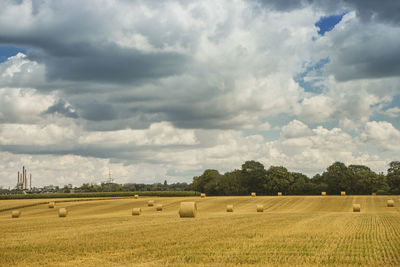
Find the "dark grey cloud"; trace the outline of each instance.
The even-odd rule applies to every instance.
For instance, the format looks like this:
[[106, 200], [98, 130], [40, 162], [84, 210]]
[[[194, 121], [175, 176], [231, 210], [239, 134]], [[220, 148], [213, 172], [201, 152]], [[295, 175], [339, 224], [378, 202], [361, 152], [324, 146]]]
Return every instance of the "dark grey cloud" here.
[[[28, 58], [37, 62], [44, 63], [47, 67], [47, 76], [49, 80], [59, 79], [73, 81], [94, 81], [116, 83], [123, 83], [139, 81], [179, 74], [184, 70], [189, 60], [188, 58], [177, 53], [168, 52], [158, 53], [144, 53], [134, 49], [121, 48], [114, 45], [98, 46], [97, 47], [91, 44], [80, 44], [72, 50], [73, 46], [63, 50], [63, 47], [56, 47], [62, 53], [50, 54], [45, 53], [41, 54], [29, 53]], [[72, 49], [71, 54], [64, 54], [66, 50]]]
[[280, 11], [290, 11], [308, 6], [325, 11], [330, 15], [336, 12], [350, 11], [352, 10], [356, 11], [358, 17], [359, 17], [364, 21], [376, 21], [394, 24], [400, 24], [400, 1], [396, 0], [386, 0], [382, 1], [372, 0], [341, 0], [337, 1], [325, 0], [258, 0], [262, 5], [269, 8]]
[[331, 62], [327, 66], [328, 73], [333, 74], [338, 81], [346, 81], [358, 79], [368, 79], [394, 77], [400, 77], [400, 55], [399, 51], [400, 35], [400, 27], [388, 26], [384, 26], [380, 24], [375, 24], [370, 22], [366, 23], [354, 21], [348, 24], [345, 28], [340, 31], [335, 31], [330, 33], [328, 38], [330, 38], [333, 44], [330, 55]]
[[94, 100], [90, 100], [84, 105], [86, 106], [78, 106], [80, 105], [76, 106], [81, 110], [82, 114], [81, 116], [87, 120], [98, 121], [103, 121], [112, 120], [116, 118], [117, 118], [117, 112], [114, 107], [110, 104], [109, 104], [102, 102], [98, 102]]
[[[47, 70], [46, 75], [49, 81], [55, 80], [80, 81], [96, 81], [114, 83], [138, 82], [150, 79], [164, 77], [181, 73], [185, 70], [186, 66], [189, 62], [189, 58], [181, 54], [170, 52], [160, 52], [144, 53], [135, 49], [118, 47], [114, 44], [99, 45], [87, 43], [73, 44], [62, 44], [54, 43], [54, 46], [50, 46], [48, 38], [36, 40], [20, 40], [2, 36], [0, 32], [0, 42], [29, 45], [41, 49], [31, 49], [28, 54], [28, 59], [45, 64]], [[51, 35], [56, 33], [47, 33]]]
[[44, 113], [45, 114], [60, 114], [66, 117], [73, 118], [78, 118], [78, 114], [74, 110], [72, 106], [67, 104], [65, 100], [60, 99], [53, 105], [48, 108]]
[[400, 24], [400, 1], [396, 0], [386, 0], [382, 1], [370, 0], [344, 0], [343, 2], [353, 8], [354, 8], [358, 16], [365, 20], [372, 20], [385, 22], [389, 23]]
[[99, 143], [97, 144], [58, 144], [57, 146], [53, 145], [4, 145], [0, 144], [0, 151], [7, 151], [16, 154], [45, 155], [73, 155], [86, 157], [105, 158], [111, 158], [119, 162], [127, 160], [135, 162], [142, 162], [144, 161], [157, 164], [161, 163], [165, 163], [168, 159], [163, 160], [154, 158], [154, 153], [167, 152], [173, 150], [177, 152], [184, 151], [188, 149], [199, 149], [203, 147], [199, 145], [170, 145], [166, 146], [162, 145], [155, 145], [147, 146], [149, 145], [136, 146], [132, 150], [132, 146], [128, 145], [115, 145], [111, 146], [106, 143]]
[[313, 1], [311, 0], [258, 0], [259, 3], [264, 6], [275, 10], [282, 11], [289, 11], [301, 8], [308, 5]]
[[[21, 28], [0, 27], [0, 43], [28, 46], [28, 58], [46, 65], [48, 80], [87, 81], [95, 81], [115, 83], [124, 83], [164, 77], [183, 73], [190, 58], [177, 52], [159, 51], [145, 52], [129, 47], [120, 46], [113, 42], [112, 37], [116, 28], [122, 32], [121, 25], [114, 26], [112, 20], [115, 15], [111, 11], [101, 15], [96, 13], [89, 2], [73, 1], [58, 1], [46, 3], [42, 1], [33, 1], [32, 25]], [[159, 48], [182, 41], [182, 35], [177, 31], [172, 31], [173, 34], [163, 34], [171, 25], [155, 25], [158, 19], [150, 21], [141, 20], [133, 30], [125, 30], [127, 35], [137, 32], [144, 32], [152, 45]], [[50, 19], [40, 12], [49, 8], [55, 18]], [[14, 4], [23, 4], [21, 1]]]

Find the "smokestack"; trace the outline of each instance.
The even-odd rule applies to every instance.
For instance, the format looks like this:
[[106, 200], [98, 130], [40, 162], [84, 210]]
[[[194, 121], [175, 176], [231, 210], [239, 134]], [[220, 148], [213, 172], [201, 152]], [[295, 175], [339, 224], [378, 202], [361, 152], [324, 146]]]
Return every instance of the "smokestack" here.
[[27, 175], [27, 171], [25, 168], [25, 189], [28, 189], [28, 184]]
[[25, 168], [23, 165], [21, 177], [21, 182], [22, 184], [21, 189], [24, 189], [24, 184], [25, 172]]
[[20, 182], [20, 174], [18, 170], [17, 182], [17, 186]]
[[23, 189], [26, 189], [26, 170], [24, 166], [23, 167]]
[[32, 190], [32, 175], [30, 173], [30, 190]]

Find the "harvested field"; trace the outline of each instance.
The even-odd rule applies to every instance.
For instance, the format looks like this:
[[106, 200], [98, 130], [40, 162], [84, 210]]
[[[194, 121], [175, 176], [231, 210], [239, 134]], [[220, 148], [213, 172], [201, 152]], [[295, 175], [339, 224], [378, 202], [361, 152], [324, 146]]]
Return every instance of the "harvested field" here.
[[[400, 266], [400, 213], [398, 196], [325, 196], [308, 196], [256, 197], [244, 197], [209, 197], [202, 199], [198, 197], [151, 197], [158, 204], [163, 204], [163, 213], [157, 212], [155, 208], [146, 206], [150, 197], [67, 202], [59, 202], [56, 209], [49, 209], [47, 203], [19, 209], [23, 215], [16, 220], [11, 218], [10, 211], [0, 212], [0, 266], [35, 266], [39, 265], [60, 266], [96, 266], [130, 265], [157, 266], [163, 265], [182, 266], [187, 265], [202, 266], [241, 265], [286, 266]], [[198, 212], [196, 218], [179, 218], [178, 211], [182, 201], [193, 201], [197, 202]], [[9, 202], [2, 200], [0, 207], [28, 205], [40, 200], [25, 200]], [[57, 213], [59, 208], [68, 208], [68, 217], [60, 219]], [[142, 208], [142, 216], [132, 216], [132, 208]], [[362, 206], [361, 212], [353, 213], [353, 206], [356, 202]], [[395, 199], [395, 205], [392, 209], [387, 207], [387, 199]], [[255, 208], [258, 203], [264, 206], [264, 213], [257, 213]], [[235, 213], [226, 212], [227, 205], [234, 205]]]

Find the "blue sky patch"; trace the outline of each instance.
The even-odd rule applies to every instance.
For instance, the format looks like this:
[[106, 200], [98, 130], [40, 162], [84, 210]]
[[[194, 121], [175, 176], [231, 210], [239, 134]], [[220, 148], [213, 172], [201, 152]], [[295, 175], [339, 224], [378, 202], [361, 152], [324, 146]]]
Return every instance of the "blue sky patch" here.
[[317, 83], [323, 79], [322, 77], [323, 73], [322, 74], [322, 69], [326, 64], [330, 62], [330, 61], [329, 57], [321, 59], [316, 63], [306, 67], [305, 71], [298, 74], [294, 77], [294, 80], [307, 92], [317, 93], [321, 93], [324, 89]]
[[398, 94], [394, 96], [392, 101], [388, 107], [388, 108], [399, 107], [400, 107], [400, 94]]
[[26, 49], [21, 47], [14, 46], [8, 45], [0, 45], [0, 63], [7, 61], [8, 58], [12, 56], [14, 56], [20, 52], [26, 54]]
[[328, 32], [334, 29], [334, 28], [342, 19], [346, 12], [341, 14], [335, 15], [325, 16], [320, 18], [318, 22], [315, 23], [315, 26], [319, 27], [318, 34], [322, 36], [326, 33], [324, 32]]

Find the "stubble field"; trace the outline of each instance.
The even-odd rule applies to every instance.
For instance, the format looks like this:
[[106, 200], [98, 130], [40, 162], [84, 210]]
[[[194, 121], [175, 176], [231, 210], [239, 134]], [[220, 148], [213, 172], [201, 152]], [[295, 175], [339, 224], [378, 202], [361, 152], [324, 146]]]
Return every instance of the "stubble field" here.
[[[256, 196], [256, 198], [246, 197], [172, 197], [162, 198], [150, 197], [64, 202], [57, 203], [56, 209], [49, 209], [46, 203], [19, 209], [22, 213], [20, 218], [11, 218], [11, 210], [0, 212], [0, 266], [121, 266], [158, 266], [162, 265], [179, 266], [230, 266], [234, 265], [283, 266], [400, 266], [400, 204], [398, 196], [299, 196], [265, 197]], [[199, 215], [195, 218], [179, 218], [178, 213], [179, 206], [181, 201], [197, 201]], [[0, 207], [4, 209], [50, 200], [1, 200]], [[147, 207], [147, 202], [150, 198], [163, 205], [163, 211], [159, 212], [153, 207]], [[67, 218], [59, 218], [57, 212], [60, 207], [66, 207], [69, 212]], [[143, 210], [141, 216], [131, 216], [131, 209], [139, 206]], [[351, 206], [355, 203], [361, 204], [361, 213], [353, 213]], [[386, 202], [389, 198], [395, 200], [395, 207], [386, 207]], [[226, 207], [229, 203], [234, 205], [234, 213], [226, 213]], [[264, 212], [256, 213], [256, 204], [264, 204]]]

